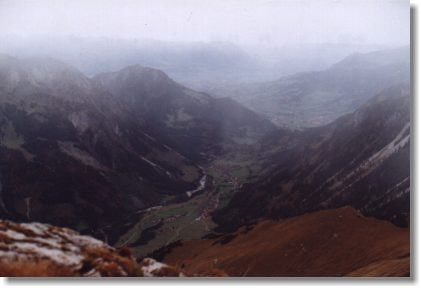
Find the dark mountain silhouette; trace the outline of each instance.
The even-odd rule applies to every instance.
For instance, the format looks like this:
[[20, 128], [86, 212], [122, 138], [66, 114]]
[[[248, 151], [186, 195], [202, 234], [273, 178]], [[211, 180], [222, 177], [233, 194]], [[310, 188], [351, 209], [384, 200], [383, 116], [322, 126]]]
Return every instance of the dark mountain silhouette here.
[[115, 99], [125, 113], [145, 122], [147, 126], [154, 127], [158, 137], [172, 144], [172, 146], [195, 159], [203, 161], [228, 148], [246, 142], [256, 142], [267, 133], [274, 130], [275, 126], [267, 120], [229, 98], [222, 98], [216, 99], [204, 93], [197, 92], [182, 86], [172, 80], [161, 71], [136, 65], [128, 67], [116, 72], [100, 74], [93, 78], [98, 85], [113, 94]]
[[[233, 101], [229, 99], [216, 99], [183, 87], [172, 80], [161, 71], [137, 66], [131, 66], [119, 72], [100, 75], [93, 80], [85, 76], [74, 68], [53, 59], [31, 59], [21, 60], [6, 56], [0, 57], [0, 214], [3, 219], [39, 221], [73, 228], [112, 241], [123, 230], [121, 222], [128, 224], [138, 219], [131, 216], [137, 211], [160, 204], [170, 196], [186, 197], [185, 192], [196, 187], [203, 174], [203, 169], [197, 165], [206, 161], [219, 153], [244, 140], [255, 142], [274, 127], [271, 123]], [[119, 223], [118, 227], [109, 225]]]
[[195, 186], [194, 182], [201, 177], [202, 171], [189, 160], [148, 134], [150, 128], [121, 115], [120, 109], [109, 105], [112, 95], [100, 89], [89, 79], [75, 69], [55, 60], [45, 59], [20, 60], [3, 56], [0, 60], [0, 93], [1, 101], [0, 110], [1, 144], [0, 148], [1, 213], [3, 217], [14, 219], [38, 220], [77, 228], [82, 231], [96, 229], [129, 213], [158, 204], [165, 195], [181, 193]]

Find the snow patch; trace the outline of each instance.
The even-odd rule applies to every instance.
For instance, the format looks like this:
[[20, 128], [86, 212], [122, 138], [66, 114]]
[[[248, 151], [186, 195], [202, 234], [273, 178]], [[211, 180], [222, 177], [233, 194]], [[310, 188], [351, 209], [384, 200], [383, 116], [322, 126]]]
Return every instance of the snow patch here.
[[60, 141], [59, 143], [59, 147], [62, 152], [84, 164], [84, 165], [92, 167], [96, 169], [103, 170], [108, 170], [102, 165], [93, 157], [87, 152], [80, 149], [73, 144], [75, 143], [70, 142]]
[[162, 171], [170, 178], [174, 177], [173, 176], [171, 173], [157, 164], [142, 156], [141, 157], [142, 161], [143, 160], [158, 170]]
[[[157, 273], [158, 272], [163, 268], [168, 268], [169, 266], [165, 264], [158, 262], [153, 259], [149, 258], [146, 258], [142, 261], [147, 265], [144, 265], [141, 269], [145, 277], [155, 277]], [[183, 276], [182, 272], [181, 274], [180, 272], [179, 276]]]
[[368, 175], [394, 154], [404, 147], [409, 143], [410, 138], [410, 134], [403, 136], [408, 132], [410, 128], [410, 123], [408, 122], [393, 140], [377, 152], [371, 156], [367, 159], [361, 164], [341, 179], [337, 179], [343, 183], [355, 176], [359, 176], [350, 183], [345, 186], [339, 191], [330, 197], [327, 201], [331, 200], [356, 183]]
[[22, 240], [26, 238], [26, 235], [9, 229], [8, 229], [4, 231], [0, 231], [0, 235], [5, 236], [6, 236], [10, 239], [15, 240]]

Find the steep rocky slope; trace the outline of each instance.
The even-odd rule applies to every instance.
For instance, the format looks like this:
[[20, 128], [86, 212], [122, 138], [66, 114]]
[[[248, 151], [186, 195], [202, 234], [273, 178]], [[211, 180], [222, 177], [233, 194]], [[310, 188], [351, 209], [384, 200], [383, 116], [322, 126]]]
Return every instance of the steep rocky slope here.
[[266, 220], [247, 227], [243, 227], [231, 234], [222, 236], [210, 236], [206, 239], [188, 241], [169, 248], [163, 256], [163, 261], [171, 265], [175, 265], [189, 271], [197, 273], [211, 269], [220, 269], [224, 271], [230, 276], [299, 276], [303, 277], [314, 276], [320, 277], [335, 276], [390, 276], [401, 277], [410, 275], [409, 239], [409, 229], [399, 228], [388, 222], [364, 217], [352, 207], [344, 207], [339, 209], [311, 213], [289, 219], [277, 221]]
[[53, 59], [19, 59], [1, 55], [0, 60], [0, 218], [20, 221], [38, 221], [71, 227], [81, 232], [91, 234], [111, 243], [141, 217], [138, 212], [167, 201], [181, 201], [187, 198], [185, 191], [194, 190], [203, 178], [203, 170], [199, 165], [222, 153], [242, 146], [255, 145], [268, 132], [274, 129], [275, 125], [230, 99], [215, 99], [206, 94], [195, 92], [176, 83], [161, 71], [135, 65], [114, 73], [103, 74], [91, 79], [85, 76], [74, 68]]
[[408, 84], [403, 84], [385, 90], [353, 113], [345, 116], [326, 126], [291, 135], [282, 131], [267, 138], [263, 149], [267, 171], [258, 177], [257, 181], [244, 186], [242, 190], [235, 195], [228, 206], [214, 217], [224, 227], [231, 225], [235, 227], [242, 223], [262, 217], [283, 218], [323, 209], [351, 205], [365, 214], [392, 221], [399, 225], [405, 226], [409, 224], [410, 192], [410, 97]]
[[104, 233], [103, 228], [113, 222], [120, 221], [129, 214], [157, 204], [166, 196], [181, 194], [195, 187], [202, 175], [201, 169], [190, 160], [149, 134], [152, 128], [123, 114], [118, 106], [110, 105], [113, 96], [97, 87], [91, 80], [70, 66], [51, 59], [30, 59], [24, 60], [3, 56], [0, 59], [0, 217], [8, 219], [32, 221], [34, 220], [69, 226], [88, 233]]

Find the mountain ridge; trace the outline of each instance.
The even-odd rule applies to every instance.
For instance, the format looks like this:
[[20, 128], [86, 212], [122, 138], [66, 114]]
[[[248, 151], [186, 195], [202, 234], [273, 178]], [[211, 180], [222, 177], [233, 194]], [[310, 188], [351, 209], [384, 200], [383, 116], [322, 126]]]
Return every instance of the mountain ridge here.
[[[12, 57], [0, 62], [0, 160], [1, 197], [0, 213], [3, 218], [14, 220], [36, 220], [70, 227], [112, 242], [141, 216], [136, 212], [161, 204], [166, 201], [184, 201], [189, 196], [185, 193], [201, 185], [204, 171], [199, 165], [238, 145], [253, 146], [259, 138], [275, 127], [271, 123], [230, 99], [214, 99], [209, 95], [193, 91], [175, 82], [161, 71], [136, 65], [109, 74], [112, 79], [106, 79], [108, 84], [120, 83], [127, 84], [116, 88], [125, 89], [126, 95], [117, 93], [96, 79], [90, 79], [70, 66], [54, 60], [23, 60]], [[125, 227], [115, 226], [120, 222], [127, 223]], [[16, 72], [18, 81], [9, 76]], [[66, 75], [72, 75], [67, 83]]]
[[[194, 154], [193, 158], [203, 161], [203, 154], [212, 155], [224, 149], [223, 146], [232, 146], [234, 137], [245, 138], [261, 137], [266, 133], [274, 129], [274, 124], [233, 100], [229, 98], [216, 99], [205, 93], [194, 91], [175, 82], [163, 72], [155, 69], [135, 65], [115, 72], [102, 73], [93, 77], [94, 81], [105, 90], [113, 94], [125, 109], [138, 119], [142, 119], [148, 124], [158, 128], [161, 132], [159, 136], [170, 142], [181, 152]], [[152, 71], [153, 79], [143, 79], [145, 71]]]
[[267, 168], [254, 183], [247, 184], [234, 197], [226, 208], [215, 215], [215, 220], [223, 226], [229, 227], [228, 222], [239, 223], [238, 219], [258, 219], [259, 217], [282, 218], [298, 215], [311, 211], [347, 205], [351, 205], [368, 215], [392, 221], [396, 224], [405, 226], [409, 225], [409, 161], [410, 97], [408, 85], [402, 84], [385, 90], [354, 112], [344, 116], [325, 126], [311, 129], [297, 134], [274, 134], [265, 140], [267, 144], [261, 148], [270, 152], [263, 161]]

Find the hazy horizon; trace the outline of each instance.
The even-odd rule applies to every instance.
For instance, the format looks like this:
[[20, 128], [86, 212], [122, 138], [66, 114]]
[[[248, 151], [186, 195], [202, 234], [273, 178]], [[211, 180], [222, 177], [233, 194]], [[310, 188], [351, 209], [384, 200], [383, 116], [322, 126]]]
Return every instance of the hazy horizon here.
[[412, 188], [411, 184], [412, 126], [412, 64], [410, 41], [410, 2], [405, 0], [43, 0], [0, 0], [0, 277], [254, 277], [375, 277], [412, 277]]
[[170, 1], [161, 0], [155, 1], [142, 0], [138, 1], [127, 0], [119, 1], [53, 1], [49, 0], [38, 2], [1, 0], [0, 5], [0, 36], [47, 37], [72, 36], [86, 38], [94, 38], [136, 39], [171, 42], [227, 42], [242, 46], [254, 45], [277, 46], [290, 46], [306, 44], [341, 44], [400, 46], [408, 45], [410, 40], [409, 22], [410, 16], [409, 1], [395, 0], [319, 0], [253, 1], [249, 0], [205, 1], [180, 0]]

